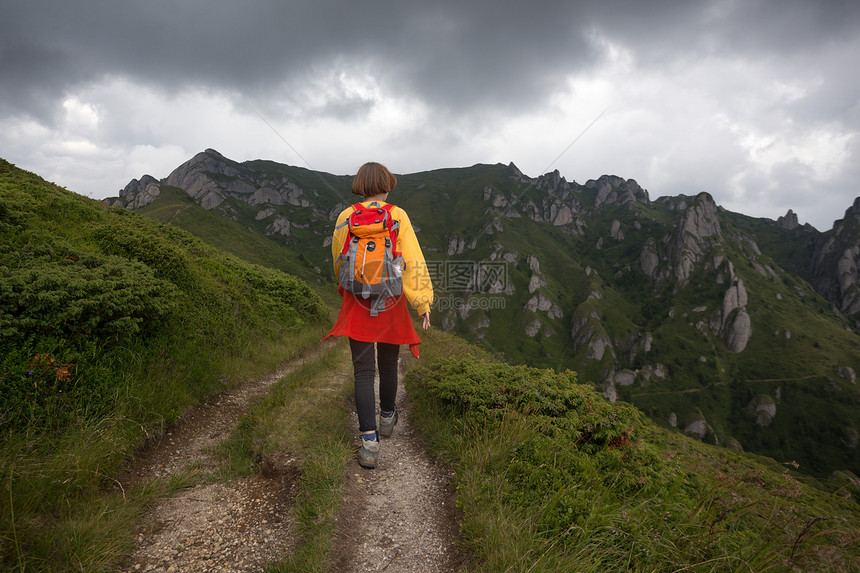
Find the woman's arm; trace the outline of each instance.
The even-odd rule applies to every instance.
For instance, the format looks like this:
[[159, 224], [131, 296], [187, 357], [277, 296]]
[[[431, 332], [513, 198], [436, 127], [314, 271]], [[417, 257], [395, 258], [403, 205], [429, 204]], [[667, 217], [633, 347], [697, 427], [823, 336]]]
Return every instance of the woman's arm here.
[[391, 214], [400, 222], [400, 229], [398, 239], [398, 248], [403, 254], [405, 265], [403, 273], [403, 290], [409, 302], [416, 310], [420, 316], [426, 315], [425, 322], [429, 328], [429, 314], [434, 295], [432, 283], [428, 269], [414, 230], [407, 214], [401, 208], [396, 208], [398, 212]]

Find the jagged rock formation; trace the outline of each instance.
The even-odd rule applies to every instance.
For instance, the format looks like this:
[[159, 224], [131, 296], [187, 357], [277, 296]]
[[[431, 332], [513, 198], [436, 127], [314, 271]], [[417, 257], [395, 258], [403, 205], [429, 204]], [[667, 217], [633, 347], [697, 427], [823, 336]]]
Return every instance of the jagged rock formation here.
[[595, 209], [608, 204], [623, 205], [638, 202], [642, 203], [646, 205], [650, 205], [650, 200], [647, 192], [640, 187], [634, 179], [624, 180], [618, 176], [605, 175], [595, 180], [590, 180], [585, 183], [585, 187], [598, 190], [594, 205]]
[[[178, 167], [161, 181], [147, 175], [138, 180], [133, 180], [121, 191], [118, 199], [106, 200], [110, 205], [138, 209], [152, 202], [160, 194], [159, 185], [167, 185], [182, 189], [205, 209], [212, 210], [221, 206], [228, 197], [236, 198], [251, 205], [265, 207], [257, 213], [257, 220], [266, 218], [272, 214], [271, 206], [290, 205], [309, 208], [312, 204], [306, 196], [306, 191], [294, 182], [283, 178], [270, 178], [264, 173], [253, 172], [228, 159], [213, 149], [206, 149]], [[270, 226], [270, 232], [286, 235], [284, 223], [280, 222]]]
[[816, 241], [814, 251], [809, 266], [810, 281], [817, 291], [830, 301], [860, 329], [860, 196], [846, 211], [843, 219], [835, 222], [833, 230]]
[[149, 175], [144, 175], [139, 179], [132, 179], [123, 189], [119, 191], [119, 197], [115, 199], [106, 199], [105, 202], [112, 206], [125, 207], [133, 210], [141, 208], [149, 204], [157, 198], [160, 194], [159, 182], [153, 177]]
[[[228, 178], [235, 178], [241, 173], [219, 153], [211, 149], [207, 149], [173, 171], [165, 180], [165, 184], [183, 189], [208, 211], [220, 205], [224, 201], [225, 191], [212, 176], [216, 175]], [[257, 190], [245, 182], [241, 182], [232, 188], [236, 192], [251, 195]]]
[[598, 286], [598, 278], [596, 273], [589, 271], [593, 276], [594, 288], [589, 292], [584, 300], [575, 309], [571, 323], [571, 336], [575, 352], [584, 353], [586, 361], [603, 362], [605, 354], [613, 363], [615, 360], [615, 352], [609, 336], [601, 320], [598, 310], [600, 300], [604, 297]]
[[501, 214], [508, 217], [517, 217], [523, 215], [536, 222], [545, 222], [557, 227], [571, 227], [567, 230], [572, 233], [581, 233], [577, 216], [581, 211], [581, 206], [572, 191], [571, 186], [557, 170], [538, 178], [533, 179], [525, 177], [516, 167], [511, 164], [512, 173], [511, 178], [521, 184], [533, 187], [540, 192], [540, 197], [536, 199], [522, 194], [508, 197], [500, 197], [497, 192], [488, 194], [486, 188], [484, 199], [493, 201], [493, 207], [500, 208], [510, 207]]
[[781, 228], [788, 230], [792, 230], [796, 229], [799, 225], [798, 218], [791, 208], [789, 209], [784, 217], [783, 215], [777, 219], [777, 225]]
[[[533, 255], [528, 255], [527, 262], [531, 274], [529, 281], [529, 294], [532, 295], [525, 304], [523, 308], [524, 312], [535, 313], [539, 311], [546, 314], [547, 318], [551, 319], [561, 319], [564, 314], [560, 306], [549, 298], [542, 290], [548, 284], [541, 272], [538, 258]], [[543, 324], [538, 317], [534, 317], [527, 325], [525, 331], [527, 336], [534, 337], [541, 329]], [[546, 332], [544, 336], [550, 336], [552, 332]]]
[[696, 264], [702, 261], [711, 248], [722, 240], [721, 231], [717, 211], [717, 207], [711, 195], [707, 193], [700, 193], [690, 206], [684, 210], [681, 220], [673, 234], [667, 240], [667, 252], [671, 266], [674, 270], [674, 274], [680, 288], [686, 285]]
[[729, 262], [729, 273], [732, 278], [732, 284], [727, 290], [724, 295], [721, 308], [712, 316], [709, 327], [714, 334], [723, 336], [727, 347], [733, 352], [742, 352], [746, 347], [752, 332], [750, 317], [746, 310], [748, 296], [742, 279], [734, 277], [734, 271]]

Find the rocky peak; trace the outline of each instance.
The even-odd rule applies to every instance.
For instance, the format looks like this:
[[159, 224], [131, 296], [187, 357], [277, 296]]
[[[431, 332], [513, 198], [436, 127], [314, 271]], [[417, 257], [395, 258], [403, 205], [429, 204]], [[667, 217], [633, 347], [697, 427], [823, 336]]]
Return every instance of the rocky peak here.
[[860, 329], [860, 197], [857, 197], [852, 206], [847, 209], [843, 219], [836, 221], [831, 232], [823, 235], [816, 242], [810, 265], [811, 282], [817, 291], [831, 302]]
[[792, 230], [799, 226], [798, 218], [796, 214], [790, 209], [786, 212], [786, 215], [777, 219], [777, 225], [783, 229]]
[[711, 195], [703, 192], [699, 194], [689, 207], [685, 211], [677, 228], [668, 239], [667, 251], [680, 286], [686, 285], [695, 265], [701, 261], [713, 245], [723, 240], [718, 217], [718, 209]]
[[620, 177], [612, 175], [604, 175], [596, 180], [590, 180], [585, 183], [586, 188], [597, 190], [597, 196], [595, 199], [595, 206], [596, 208], [606, 204], [613, 204], [622, 205], [637, 202], [650, 206], [650, 200], [647, 191], [641, 188], [635, 180], [631, 179], [625, 180]]
[[188, 183], [194, 183], [203, 174], [214, 174], [232, 177], [239, 175], [239, 171], [235, 168], [231, 162], [218, 152], [212, 149], [208, 149], [203, 152], [199, 153], [173, 171], [165, 180], [166, 184], [182, 188], [188, 190]]
[[860, 195], [854, 201], [851, 207], [849, 207], [846, 211], [844, 219], [853, 219], [855, 222], [860, 223]]
[[[238, 177], [240, 173], [235, 164], [213, 149], [208, 149], [198, 154], [174, 170], [164, 181], [168, 185], [183, 189], [206, 209], [212, 209], [223, 203], [225, 196], [225, 191], [213, 180], [212, 175], [218, 175], [226, 177]], [[246, 191], [252, 193], [256, 190], [253, 186], [245, 184], [246, 189], [234, 189], [234, 191]]]
[[122, 198], [128, 195], [138, 193], [146, 189], [150, 185], [158, 185], [159, 181], [150, 175], [144, 175], [139, 179], [132, 179], [123, 189], [119, 191], [119, 197]]
[[538, 187], [546, 187], [552, 190], [559, 190], [560, 187], [566, 189], [568, 186], [566, 179], [560, 175], [559, 169], [544, 175], [540, 177]]
[[508, 166], [512, 171], [514, 177], [520, 178], [523, 177], [523, 173], [520, 170], [512, 161]]
[[718, 218], [718, 209], [712, 197], [709, 193], [704, 192], [699, 194], [691, 205], [686, 210], [683, 214], [679, 230], [699, 240], [709, 237], [722, 234]]

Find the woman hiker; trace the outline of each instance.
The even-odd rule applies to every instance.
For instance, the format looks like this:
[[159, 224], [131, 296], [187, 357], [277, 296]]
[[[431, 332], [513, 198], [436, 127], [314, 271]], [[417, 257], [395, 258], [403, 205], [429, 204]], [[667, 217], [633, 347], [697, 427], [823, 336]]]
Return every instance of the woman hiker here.
[[[338, 215], [332, 242], [335, 275], [340, 279], [338, 290], [344, 299], [336, 323], [324, 339], [333, 336], [349, 336], [355, 379], [355, 400], [361, 438], [358, 460], [361, 466], [372, 469], [376, 466], [380, 449], [379, 436], [390, 437], [398, 416], [394, 406], [398, 383], [398, 361], [399, 345], [407, 343], [417, 359], [419, 340], [407, 307], [411, 305], [421, 318], [424, 331], [430, 327], [430, 307], [433, 301], [433, 289], [423, 255], [413, 228], [405, 211], [386, 202], [388, 195], [396, 186], [396, 177], [382, 164], [371, 162], [362, 166], [354, 178], [350, 191], [362, 197], [361, 203], [347, 208]], [[353, 280], [353, 272], [360, 272], [373, 265], [370, 256], [388, 248], [388, 238], [392, 238], [393, 260], [378, 264], [387, 277], [385, 269], [391, 269], [391, 276], [403, 275], [395, 288], [382, 287], [386, 296], [370, 296], [361, 289], [371, 290], [357, 281], [353, 284], [343, 284]], [[385, 238], [366, 238], [351, 251], [345, 245], [348, 238], [357, 245], [362, 231], [369, 233], [371, 227], [384, 230]], [[380, 415], [377, 427], [374, 385], [377, 362], [379, 373], [379, 393]]]

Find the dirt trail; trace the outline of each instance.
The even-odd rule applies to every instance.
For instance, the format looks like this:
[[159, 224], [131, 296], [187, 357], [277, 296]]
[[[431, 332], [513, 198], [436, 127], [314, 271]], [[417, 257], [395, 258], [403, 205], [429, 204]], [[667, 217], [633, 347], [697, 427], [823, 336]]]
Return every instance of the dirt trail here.
[[[397, 403], [400, 419], [391, 438], [383, 441], [379, 465], [374, 471], [361, 468], [354, 459], [349, 464], [333, 571], [450, 572], [459, 571], [464, 560], [456, 548], [458, 528], [453, 495], [448, 484], [451, 476], [430, 460], [411, 422], [406, 394], [401, 385]], [[231, 572], [262, 571], [265, 564], [288, 555], [296, 540], [290, 509], [296, 488], [288, 459], [261, 464], [261, 472], [231, 482], [196, 485], [158, 503], [142, 521], [134, 551], [122, 571], [178, 572], [183, 571]], [[126, 488], [156, 477], [167, 477], [191, 470], [205, 473], [218, 467], [212, 449], [226, 438], [253, 401], [264, 395], [271, 385], [326, 349], [330, 343], [324, 343], [265, 377], [241, 385], [188, 412], [181, 421], [140, 453], [123, 484]], [[357, 436], [357, 420], [353, 411], [351, 418]]]
[[[289, 510], [296, 486], [290, 474], [289, 464], [268, 464], [260, 473], [227, 483], [211, 483], [199, 484], [157, 504], [142, 521], [136, 541], [136, 546], [124, 571], [176, 572], [181, 571], [261, 571], [262, 564], [278, 559], [294, 544], [294, 530]], [[230, 436], [231, 431], [255, 400], [263, 396], [274, 383], [316, 357], [330, 346], [330, 342], [321, 344], [261, 378], [241, 384], [186, 412], [178, 423], [157, 439], [150, 442], [136, 458], [125, 479], [125, 487], [139, 485], [152, 478], [164, 478], [191, 471], [206, 473], [218, 468], [214, 448]]]
[[[430, 459], [413, 423], [405, 389], [401, 383], [396, 402], [399, 418], [391, 438], [382, 438], [379, 460], [376, 469], [361, 468], [355, 459], [348, 465], [347, 498], [340, 518], [337, 557], [333, 570], [339, 573], [357, 573], [367, 571], [384, 571], [388, 573], [441, 572], [455, 572], [463, 569], [465, 560], [457, 545], [459, 538], [458, 519], [450, 471], [439, 466]], [[358, 419], [353, 413], [351, 424], [353, 435], [358, 436]], [[401, 379], [403, 368], [402, 353], [401, 358]], [[356, 449], [360, 443], [356, 437]]]

